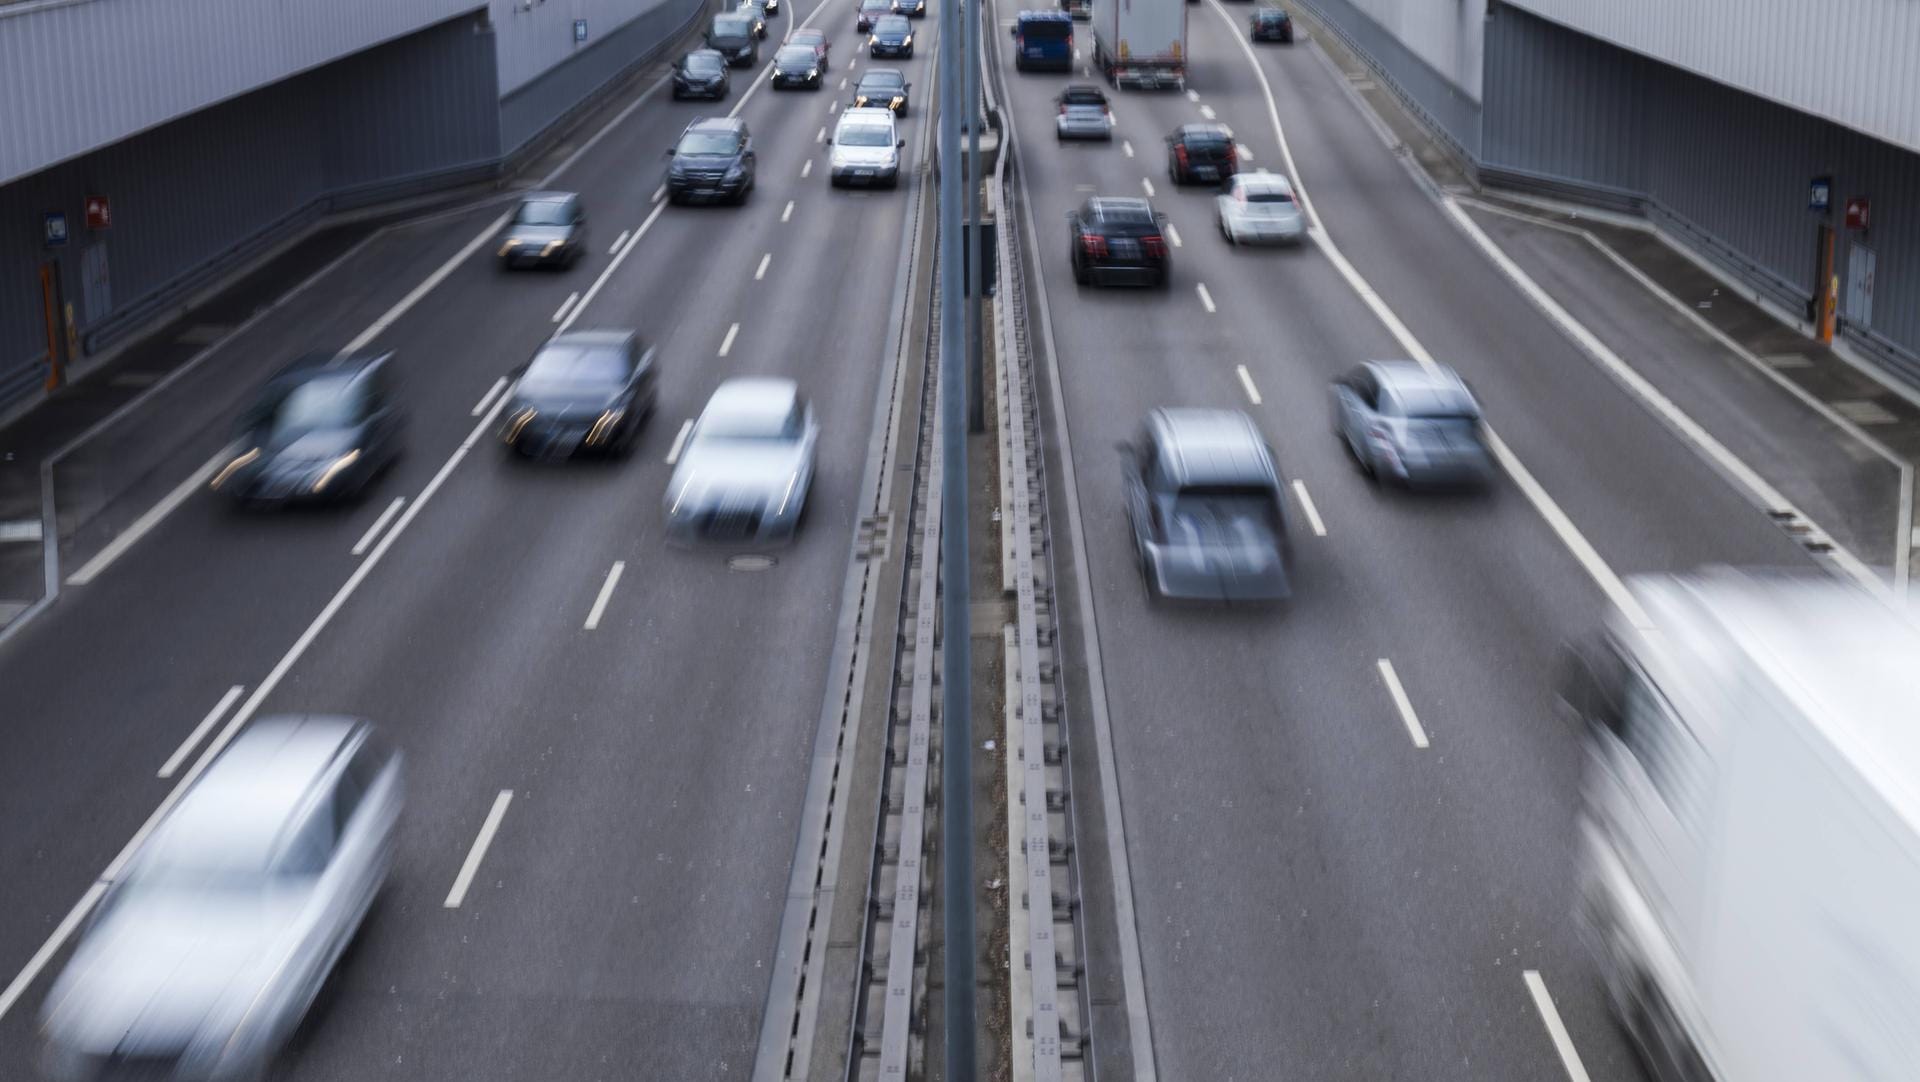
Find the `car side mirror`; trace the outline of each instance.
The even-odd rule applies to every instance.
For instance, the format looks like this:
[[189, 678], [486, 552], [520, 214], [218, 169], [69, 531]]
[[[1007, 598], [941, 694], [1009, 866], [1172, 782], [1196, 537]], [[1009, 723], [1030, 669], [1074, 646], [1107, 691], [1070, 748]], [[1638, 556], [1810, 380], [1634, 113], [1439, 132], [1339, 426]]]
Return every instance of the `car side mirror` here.
[[664, 152], [663, 156], [670, 157], [674, 156], [676, 152], [674, 148], [667, 148]]
[[1019, 32], [1017, 26], [1010, 28], [1010, 36], [1018, 37]]
[[904, 148], [905, 144], [904, 138], [902, 138], [897, 140], [897, 148]]

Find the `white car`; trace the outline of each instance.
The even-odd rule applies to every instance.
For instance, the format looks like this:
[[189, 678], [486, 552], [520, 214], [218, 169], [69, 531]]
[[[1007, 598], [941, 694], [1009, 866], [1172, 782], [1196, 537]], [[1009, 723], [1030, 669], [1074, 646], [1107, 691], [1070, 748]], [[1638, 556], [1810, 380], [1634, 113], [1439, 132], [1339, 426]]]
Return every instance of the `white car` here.
[[1216, 199], [1217, 219], [1220, 231], [1230, 244], [1299, 243], [1305, 239], [1307, 225], [1288, 178], [1276, 173], [1241, 173], [1231, 176]]
[[43, 1014], [46, 1074], [55, 1079], [93, 1079], [101, 1076], [214, 1079], [260, 1077], [305, 1014], [386, 880], [401, 801], [401, 762], [366, 722], [340, 717], [288, 717], [257, 720], [200, 777], [139, 849], [100, 902], [78, 947], [50, 993]]
[[720, 384], [690, 431], [664, 497], [669, 533], [685, 541], [764, 541], [792, 538], [801, 524], [813, 477], [818, 431], [812, 408], [793, 381], [779, 378], [735, 377]]
[[831, 141], [830, 164], [831, 183], [835, 186], [857, 185], [894, 187], [898, 184], [904, 139], [900, 138], [894, 115], [889, 108], [857, 107], [842, 111]]

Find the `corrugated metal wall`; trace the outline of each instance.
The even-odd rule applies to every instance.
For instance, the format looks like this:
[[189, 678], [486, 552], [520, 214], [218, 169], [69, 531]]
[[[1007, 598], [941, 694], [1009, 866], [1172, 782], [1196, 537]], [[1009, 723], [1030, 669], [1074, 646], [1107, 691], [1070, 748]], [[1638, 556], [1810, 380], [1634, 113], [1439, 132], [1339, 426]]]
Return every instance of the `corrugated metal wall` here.
[[[1355, 4], [1355, 0], [1296, 0], [1342, 36], [1358, 52], [1372, 61], [1380, 77], [1408, 107], [1423, 117], [1428, 125], [1448, 138], [1469, 159], [1478, 159], [1481, 145], [1481, 106], [1475, 95], [1481, 87], [1478, 17], [1455, 27], [1461, 35], [1471, 34], [1475, 40], [1470, 49], [1464, 43], [1449, 52], [1458, 57], [1461, 70], [1450, 76], [1435, 67], [1407, 44]], [[1476, 6], [1484, 5], [1485, 0], [1472, 0]], [[1363, 0], [1376, 5], [1383, 0]]]
[[[17, 384], [20, 370], [46, 351], [36, 268], [49, 256], [38, 233], [44, 211], [67, 213], [73, 240], [59, 255], [65, 290], [93, 346], [204, 279], [207, 265], [273, 242], [344, 198], [363, 197], [369, 185], [429, 184], [464, 166], [489, 171], [499, 152], [492, 37], [474, 30], [478, 16], [464, 17], [208, 109], [0, 188], [0, 381]], [[89, 313], [82, 269], [88, 247], [105, 244], [111, 292], [111, 309]], [[83, 199], [101, 193], [112, 199], [113, 227], [95, 236], [84, 228]]]

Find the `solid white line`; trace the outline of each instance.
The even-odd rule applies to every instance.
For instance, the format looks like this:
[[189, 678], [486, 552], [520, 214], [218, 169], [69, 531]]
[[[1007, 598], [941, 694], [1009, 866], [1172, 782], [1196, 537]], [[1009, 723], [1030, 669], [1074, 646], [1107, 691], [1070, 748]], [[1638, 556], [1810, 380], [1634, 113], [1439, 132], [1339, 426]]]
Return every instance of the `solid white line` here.
[[1257, 405], [1262, 404], [1262, 398], [1245, 364], [1236, 365], [1236, 372], [1246, 394], [1252, 404]]
[[157, 774], [159, 778], [170, 778], [188, 757], [206, 734], [244, 692], [244, 685], [231, 686], [162, 766]]
[[676, 463], [681, 453], [693, 427], [693, 419], [687, 419], [683, 423], [671, 445], [664, 463], [670, 466]]
[[1174, 247], [1183, 247], [1183, 242], [1175, 226], [1169, 223], [1166, 229], [1166, 233], [1169, 240]]
[[666, 204], [656, 204], [623, 248], [618, 252], [569, 313], [567, 317], [555, 330], [556, 335], [566, 332], [588, 307], [608, 280], [612, 277], [666, 209]]
[[485, 412], [495, 396], [499, 394], [507, 385], [506, 377], [499, 377], [470, 411], [470, 416], [477, 417]]
[[1130, 158], [1134, 156], [1135, 152], [1130, 141], [1122, 140], [1122, 148], [1125, 155]]
[[351, 549], [351, 555], [360, 556], [370, 547], [380, 532], [405, 504], [405, 497], [397, 497], [388, 506]]
[[725, 357], [729, 354], [740, 328], [740, 323], [731, 324], [723, 339], [718, 351], [718, 356]]
[[630, 230], [623, 230], [608, 251], [610, 255], [618, 251], [621, 246], [624, 245], [630, 234]]
[[615, 561], [611, 567], [585, 621], [584, 629], [591, 631], [597, 628], [614, 591], [624, 571], [624, 561]]
[[87, 890], [17, 976], [0, 995], [0, 1017], [4, 1017], [24, 994], [48, 963], [98, 902], [108, 887], [104, 882], [95, 882]]
[[443, 908], [457, 908], [461, 905], [481, 862], [490, 846], [513, 796], [513, 791], [509, 789], [500, 791], [487, 815], [446, 899], [443, 903]]
[[794, 202], [789, 200], [783, 209], [780, 219], [783, 223], [789, 221], [793, 212], [794, 206]]
[[491, 240], [508, 221], [514, 211], [504, 211], [460, 249], [379, 318], [343, 347], [342, 352], [352, 352], [364, 348], [416, 305], [474, 253]]
[[771, 252], [764, 254], [755, 272], [754, 277], [755, 281], [763, 280], [769, 266], [771, 258]]
[[1208, 289], [1204, 283], [1197, 283], [1196, 291], [1202, 304], [1208, 313], [1215, 313], [1217, 309]]
[[1151, 197], [1155, 195], [1155, 188], [1150, 179], [1143, 177], [1141, 183], [1144, 190], [1147, 196]]
[[1525, 970], [1522, 975], [1524, 981], [1567, 1073], [1572, 1082], [1591, 1082], [1584, 1067], [1540, 974], [1535, 970]]
[[197, 469], [111, 541], [97, 554], [66, 579], [67, 585], [80, 586], [88, 584], [106, 570], [109, 566], [210, 480], [214, 473], [230, 459], [233, 452], [230, 447], [218, 453]]
[[1424, 749], [1429, 747], [1428, 738], [1415, 713], [1412, 705], [1389, 660], [1381, 657], [1377, 662], [1378, 668], [1407, 730], [1417, 748]]
[[577, 301], [580, 295], [578, 291], [570, 293], [553, 315], [551, 321], [557, 323], [562, 321], [568, 312]]
[[1203, 117], [1210, 121], [1216, 118], [1215, 112], [1210, 105], [1202, 104], [1199, 110]]
[[650, 202], [657, 204], [663, 199], [666, 193], [666, 187], [664, 183], [652, 194]]
[[1293, 483], [1293, 489], [1312, 530], [1317, 537], [1326, 537], [1327, 533], [1325, 526], [1302, 480], [1296, 479]]

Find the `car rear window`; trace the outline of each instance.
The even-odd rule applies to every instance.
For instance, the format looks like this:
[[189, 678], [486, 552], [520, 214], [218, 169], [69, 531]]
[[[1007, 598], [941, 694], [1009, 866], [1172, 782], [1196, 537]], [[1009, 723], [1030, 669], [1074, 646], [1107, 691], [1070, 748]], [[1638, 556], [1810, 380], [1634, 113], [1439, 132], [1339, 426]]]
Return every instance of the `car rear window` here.
[[1200, 149], [1222, 149], [1226, 147], [1229, 141], [1224, 133], [1213, 131], [1198, 131], [1185, 133], [1183, 140], [1189, 147]]
[[748, 19], [737, 16], [722, 16], [714, 18], [712, 32], [712, 36], [720, 38], [742, 37], [750, 33], [751, 24]]
[[1295, 201], [1290, 193], [1279, 189], [1262, 189], [1252, 188], [1245, 192], [1246, 201], [1250, 203], [1267, 204], [1291, 204]]
[[531, 225], [566, 225], [572, 220], [571, 212], [564, 202], [553, 200], [539, 200], [523, 203], [514, 219], [516, 224]]
[[688, 72], [709, 74], [721, 71], [723, 67], [723, 60], [718, 54], [709, 52], [692, 54], [687, 57], [685, 64], [685, 68]]
[[1023, 20], [1018, 23], [1018, 29], [1024, 37], [1035, 40], [1063, 40], [1071, 37], [1072, 27], [1070, 22], [1062, 20]]

